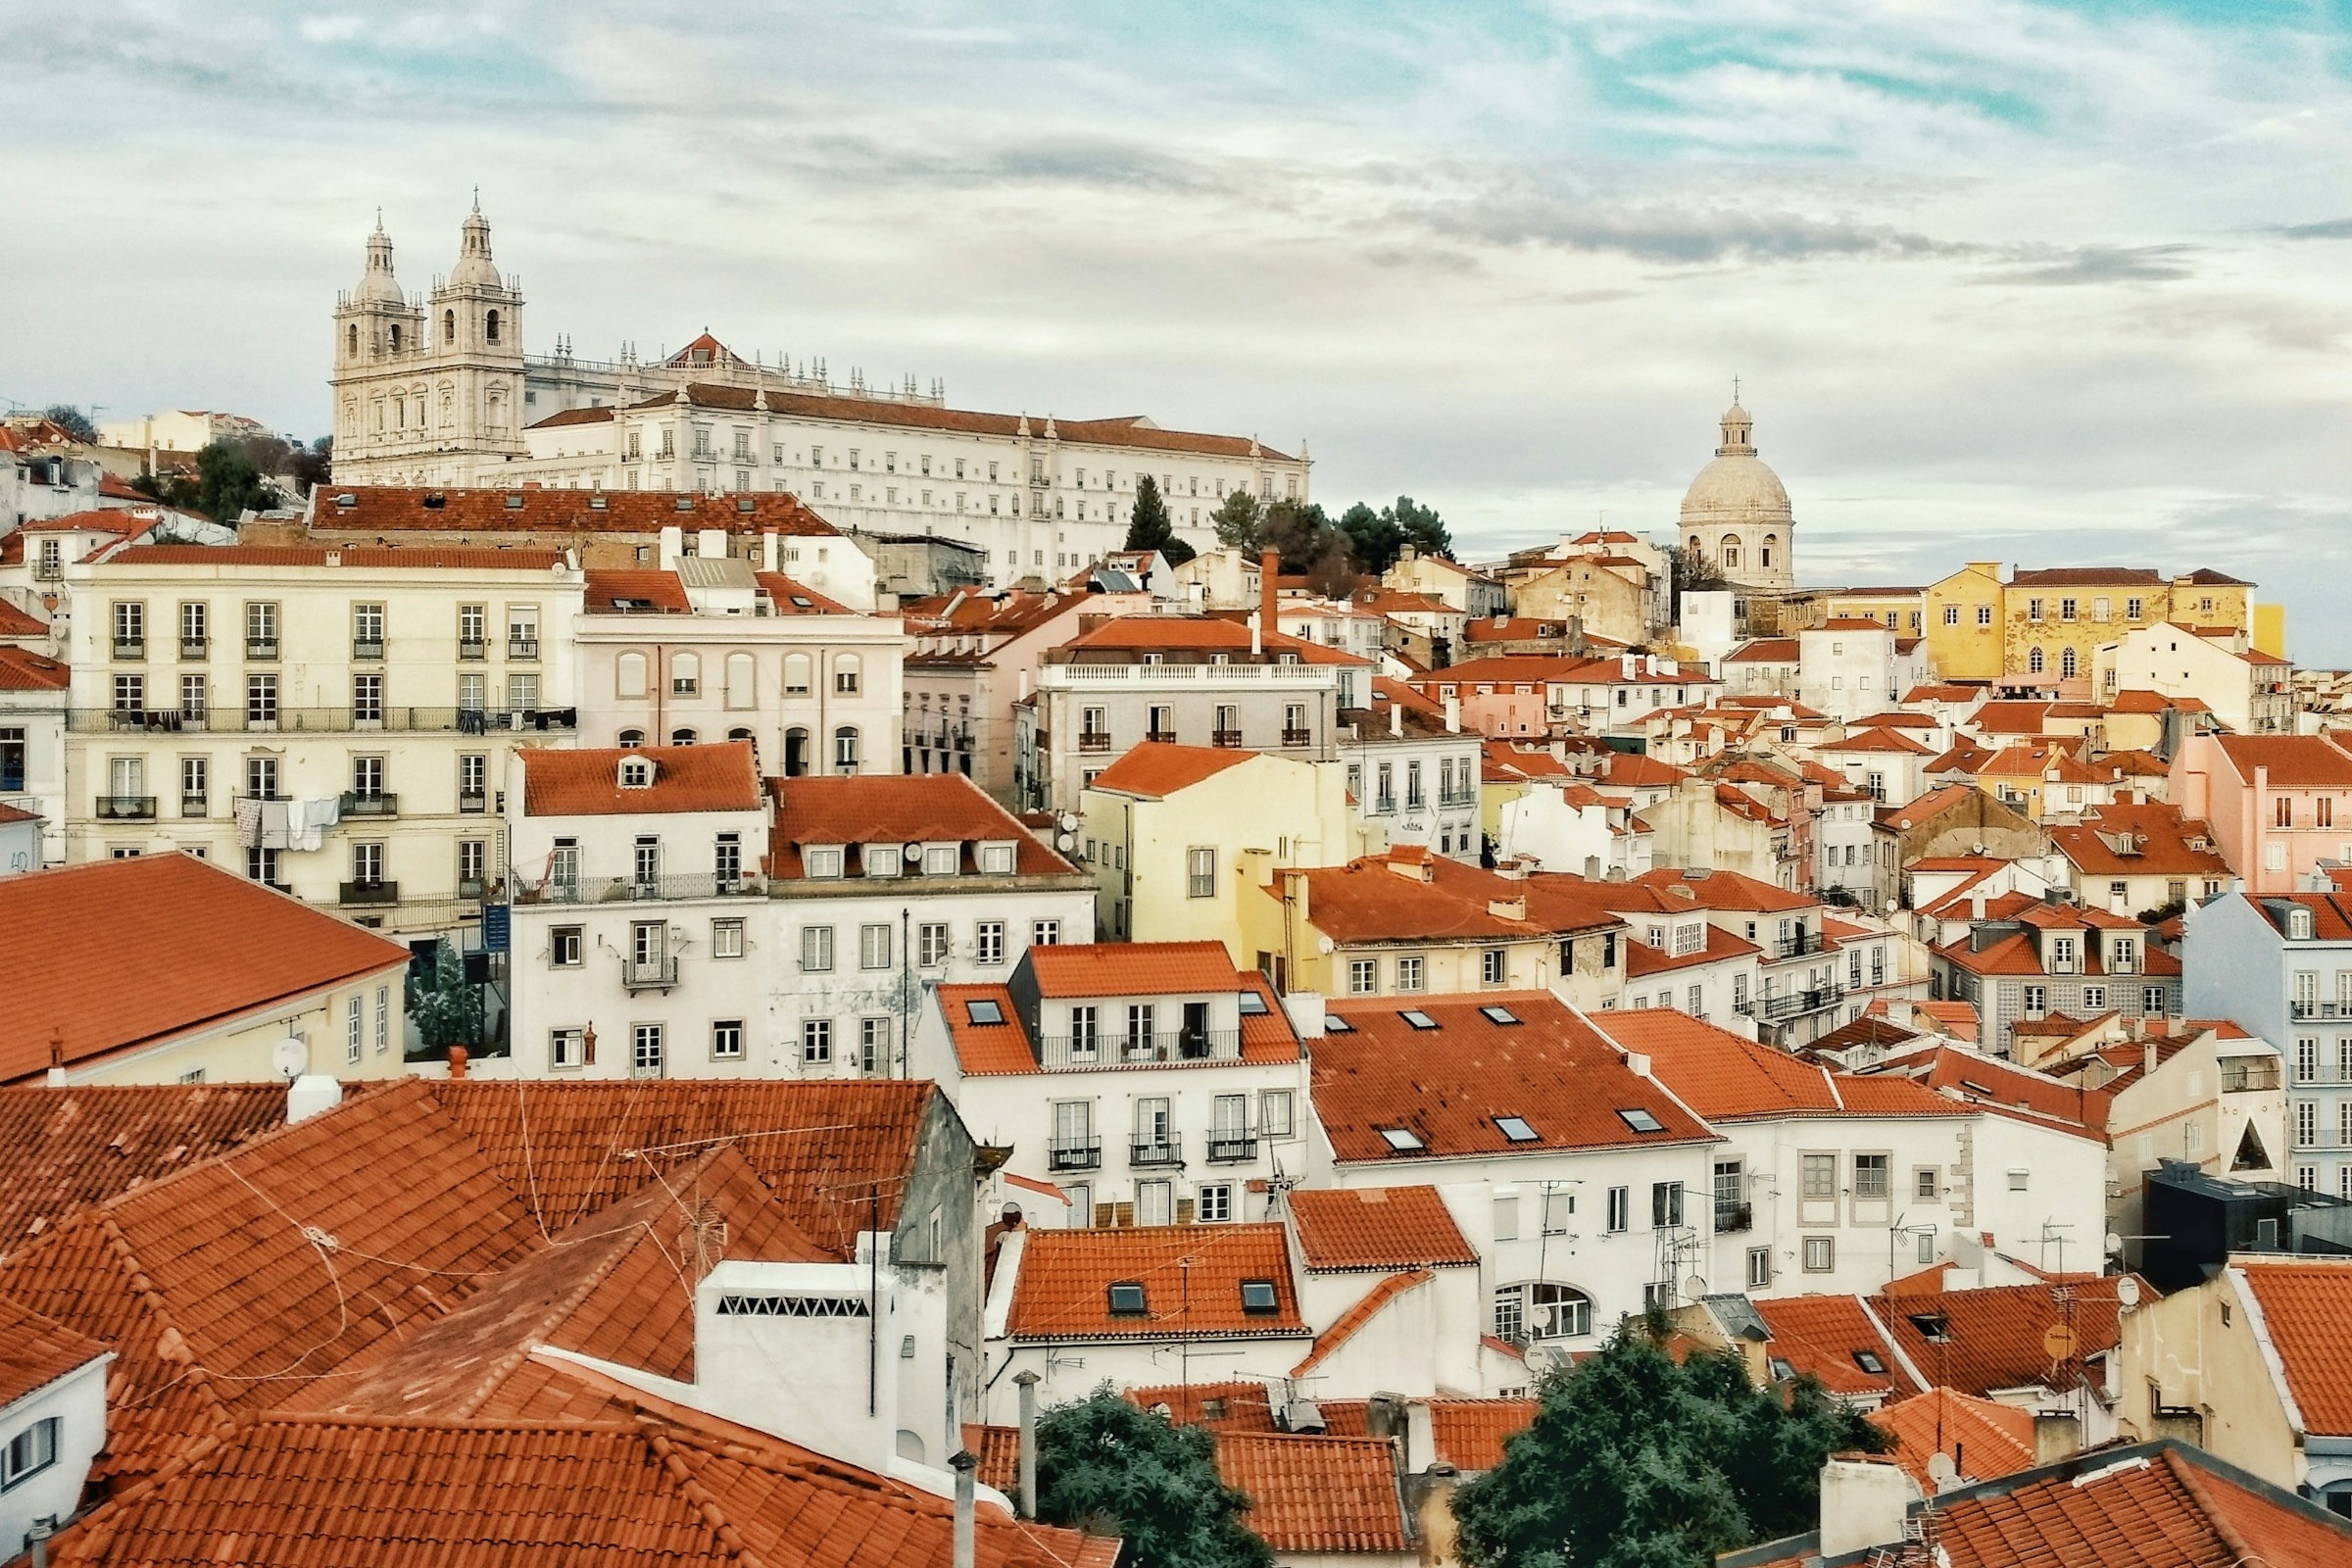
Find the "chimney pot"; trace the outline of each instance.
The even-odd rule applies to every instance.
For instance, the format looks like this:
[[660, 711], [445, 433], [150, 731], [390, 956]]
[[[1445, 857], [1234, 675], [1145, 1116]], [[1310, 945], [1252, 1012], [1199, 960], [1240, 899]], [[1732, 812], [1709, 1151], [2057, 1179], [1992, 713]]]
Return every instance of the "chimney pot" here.
[[1019, 1500], [1022, 1516], [1033, 1520], [1036, 1516], [1036, 1429], [1038, 1373], [1025, 1370], [1014, 1377], [1019, 1399], [1018, 1473]]
[[1274, 550], [1263, 550], [1260, 557], [1260, 616], [1263, 630], [1269, 634], [1279, 630], [1277, 582], [1280, 568], [1280, 557]]
[[449, 1075], [452, 1080], [462, 1080], [466, 1078], [469, 1053], [462, 1046], [451, 1046], [448, 1058]]
[[975, 1471], [979, 1460], [967, 1450], [958, 1450], [949, 1461], [955, 1475], [955, 1494], [953, 1539], [953, 1568], [974, 1568], [975, 1548]]

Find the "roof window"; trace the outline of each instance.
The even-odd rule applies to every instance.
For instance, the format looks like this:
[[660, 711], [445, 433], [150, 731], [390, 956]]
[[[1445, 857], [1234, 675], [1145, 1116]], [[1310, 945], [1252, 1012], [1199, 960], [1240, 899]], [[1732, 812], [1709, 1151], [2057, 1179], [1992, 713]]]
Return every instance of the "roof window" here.
[[1421, 1009], [1401, 1009], [1398, 1015], [1416, 1030], [1437, 1030], [1440, 1026], [1434, 1018]]
[[1514, 1143], [1531, 1143], [1539, 1140], [1539, 1135], [1527, 1120], [1517, 1115], [1504, 1115], [1495, 1118], [1495, 1124], [1507, 1139]]
[[966, 1002], [967, 1020], [973, 1025], [1000, 1025], [1004, 1021], [1002, 1008], [998, 1001], [987, 999], [977, 999]]
[[1947, 1316], [1941, 1312], [1910, 1313], [1907, 1318], [1927, 1342], [1937, 1344], [1949, 1343], [1950, 1338]]
[[619, 780], [621, 788], [634, 789], [650, 787], [654, 781], [654, 766], [650, 760], [639, 758], [631, 758], [622, 760], [619, 769]]
[[751, 514], [756, 510], [755, 501], [749, 495], [739, 497], [736, 504], [736, 510], [741, 514]]
[[1618, 1108], [1617, 1113], [1631, 1129], [1639, 1133], [1652, 1133], [1664, 1131], [1663, 1124], [1644, 1107]]
[[1278, 1308], [1278, 1299], [1274, 1282], [1269, 1279], [1244, 1279], [1240, 1286], [1241, 1301], [1244, 1312], [1250, 1315], [1266, 1315], [1275, 1313]]
[[1886, 1374], [1886, 1368], [1881, 1357], [1869, 1349], [1857, 1349], [1852, 1352], [1852, 1358], [1860, 1369], [1869, 1374], [1876, 1376]]
[[597, 494], [590, 497], [588, 504], [591, 510], [609, 510], [609, 499], [604, 494]]
[[1795, 1370], [1791, 1362], [1784, 1358], [1772, 1357], [1768, 1362], [1772, 1378], [1776, 1381], [1788, 1381], [1794, 1378]]
[[1480, 1007], [1480, 1011], [1490, 1022], [1505, 1026], [1518, 1024], [1522, 1021], [1503, 1006], [1491, 1004]]
[[1408, 1129], [1397, 1127], [1386, 1127], [1376, 1129], [1392, 1152], [1415, 1152], [1423, 1151], [1426, 1146], [1420, 1137]]
[[446, 497], [444, 493], [437, 491], [427, 493], [422, 499], [421, 504], [426, 510], [442, 510], [446, 504]]
[[1269, 1010], [1264, 997], [1255, 990], [1245, 990], [1239, 994], [1239, 1012], [1245, 1016], [1259, 1016], [1267, 1014]]
[[2295, 906], [2288, 909], [2288, 937], [2293, 940], [2311, 940], [2313, 933], [2313, 912], [2307, 907]]
[[680, 495], [674, 503], [674, 509], [679, 512], [693, 512], [695, 504], [693, 497], [689, 495]]
[[1108, 1312], [1114, 1316], [1143, 1316], [1149, 1311], [1146, 1288], [1141, 1282], [1115, 1282], [1107, 1287]]
[[336, 495], [335, 504], [338, 508], [345, 509], [355, 508], [357, 504], [356, 495], [349, 492], [343, 492]]
[[796, 608], [805, 609], [814, 609], [814, 604], [811, 599], [804, 595], [790, 595], [790, 601]]
[[1325, 1032], [1345, 1034], [1354, 1032], [1352, 1026], [1343, 1017], [1333, 1014], [1327, 1014], [1324, 1023]]

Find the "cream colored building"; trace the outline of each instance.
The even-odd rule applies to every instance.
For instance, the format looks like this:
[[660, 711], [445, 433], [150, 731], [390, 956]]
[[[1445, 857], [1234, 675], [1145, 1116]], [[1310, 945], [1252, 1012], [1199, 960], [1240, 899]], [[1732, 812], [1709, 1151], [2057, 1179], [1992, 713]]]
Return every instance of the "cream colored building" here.
[[444, 932], [473, 920], [500, 878], [496, 794], [514, 749], [570, 743], [579, 702], [571, 627], [582, 606], [583, 573], [559, 552], [446, 548], [127, 546], [64, 569], [72, 606], [65, 850], [69, 862], [183, 849], [360, 922], [405, 932]]
[[2102, 701], [2110, 701], [2123, 691], [2152, 691], [2168, 698], [2199, 699], [2224, 727], [2242, 733], [2295, 733], [2296, 699], [2291, 680], [2291, 666], [2286, 659], [2256, 650], [2244, 628], [2199, 628], [2171, 621], [2134, 629], [2096, 650], [2097, 692]]
[[101, 426], [100, 445], [151, 454], [162, 453], [193, 454], [218, 440], [266, 436], [269, 432], [257, 421], [244, 416], [206, 411], [166, 411], [128, 420], [109, 422]]
[[1782, 590], [1795, 587], [1792, 508], [1778, 475], [1761, 461], [1752, 442], [1752, 420], [1737, 400], [1720, 417], [1721, 438], [1713, 459], [1691, 481], [1681, 504], [1680, 530], [1684, 550], [1709, 564], [1736, 587]]

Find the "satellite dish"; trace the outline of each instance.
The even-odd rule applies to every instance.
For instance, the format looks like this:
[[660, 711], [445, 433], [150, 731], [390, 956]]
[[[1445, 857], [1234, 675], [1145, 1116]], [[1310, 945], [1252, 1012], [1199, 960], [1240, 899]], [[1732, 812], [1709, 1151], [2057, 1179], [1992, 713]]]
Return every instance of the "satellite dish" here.
[[2138, 1281], [2132, 1276], [2127, 1275], [2119, 1278], [2116, 1289], [2116, 1298], [2120, 1308], [2128, 1311], [2136, 1307], [2142, 1297]]
[[1328, 956], [1334, 950], [1335, 944], [1329, 936], [1318, 936], [1318, 953]]
[[273, 1070], [278, 1077], [289, 1082], [302, 1076], [307, 1069], [308, 1059], [308, 1047], [301, 1039], [289, 1037], [274, 1046], [272, 1056]]
[[1706, 1295], [1706, 1281], [1702, 1276], [1693, 1275], [1687, 1278], [1684, 1284], [1685, 1298], [1693, 1302]]
[[1956, 1464], [1950, 1455], [1939, 1451], [1930, 1455], [1927, 1465], [1928, 1475], [1937, 1493], [1949, 1490], [1957, 1480]]
[[1077, 846], [1076, 836], [1072, 832], [1064, 831], [1056, 835], [1056, 848], [1063, 852], [1073, 851]]
[[1065, 811], [1059, 815], [1059, 825], [1062, 831], [1067, 832], [1074, 831], [1079, 825], [1080, 819], [1076, 813]]
[[2120, 1234], [2110, 1231], [2105, 1234], [2104, 1243], [2106, 1250], [2111, 1254], [2121, 1253], [2124, 1249], [2124, 1239]]

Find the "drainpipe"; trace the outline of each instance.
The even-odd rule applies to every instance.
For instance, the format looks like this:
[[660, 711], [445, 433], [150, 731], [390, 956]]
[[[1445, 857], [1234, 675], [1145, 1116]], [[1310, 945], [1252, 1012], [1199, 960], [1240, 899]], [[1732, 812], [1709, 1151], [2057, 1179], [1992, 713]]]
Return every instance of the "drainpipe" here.
[[959, 1449], [949, 1461], [955, 1473], [955, 1493], [952, 1568], [974, 1568], [975, 1548], [975, 1471], [978, 1461], [969, 1451]]
[[1036, 1427], [1037, 1405], [1036, 1386], [1041, 1381], [1037, 1373], [1025, 1370], [1014, 1377], [1019, 1400], [1018, 1475], [1019, 1501], [1022, 1517], [1036, 1519]]

